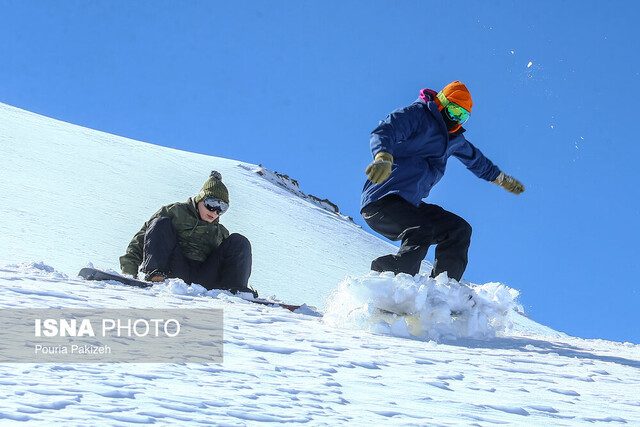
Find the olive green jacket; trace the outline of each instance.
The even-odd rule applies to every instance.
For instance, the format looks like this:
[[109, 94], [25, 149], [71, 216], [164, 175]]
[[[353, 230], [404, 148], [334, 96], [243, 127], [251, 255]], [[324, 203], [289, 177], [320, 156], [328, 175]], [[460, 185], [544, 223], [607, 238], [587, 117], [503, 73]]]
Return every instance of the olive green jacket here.
[[211, 223], [201, 220], [197, 210], [197, 206], [193, 198], [189, 198], [187, 202], [168, 205], [163, 207], [150, 218], [133, 238], [129, 244], [125, 255], [120, 258], [122, 272], [136, 276], [143, 257], [143, 247], [145, 234], [149, 225], [154, 218], [165, 217], [170, 218], [176, 231], [179, 243], [185, 257], [200, 262], [205, 261], [208, 257], [229, 235], [228, 230], [220, 224], [218, 219]]

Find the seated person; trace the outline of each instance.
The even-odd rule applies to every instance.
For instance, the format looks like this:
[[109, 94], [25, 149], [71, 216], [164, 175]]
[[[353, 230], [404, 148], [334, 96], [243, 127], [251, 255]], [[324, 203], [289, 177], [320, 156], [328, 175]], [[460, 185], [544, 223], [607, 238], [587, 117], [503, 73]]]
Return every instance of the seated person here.
[[252, 259], [251, 246], [247, 238], [237, 233], [231, 234], [219, 221], [220, 216], [226, 212], [229, 207], [229, 194], [219, 172], [213, 171], [198, 194], [183, 203], [178, 202], [163, 207], [150, 218], [132, 239], [125, 254], [120, 259], [122, 272], [136, 277], [140, 267], [146, 281], [161, 282], [168, 278], [179, 278], [188, 284], [196, 283], [209, 290], [214, 289], [229, 290], [234, 293], [241, 292], [250, 292], [257, 298], [257, 292], [249, 287], [248, 282], [251, 272]]

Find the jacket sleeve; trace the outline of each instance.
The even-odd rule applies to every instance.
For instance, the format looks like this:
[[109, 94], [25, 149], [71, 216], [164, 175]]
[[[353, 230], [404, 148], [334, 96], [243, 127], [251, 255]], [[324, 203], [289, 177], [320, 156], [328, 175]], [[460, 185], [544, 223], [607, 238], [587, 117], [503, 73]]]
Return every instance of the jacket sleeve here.
[[454, 142], [457, 147], [453, 154], [457, 158], [472, 172], [478, 177], [488, 181], [492, 181], [496, 179], [500, 172], [500, 169], [477, 148], [463, 137], [461, 134], [455, 137], [455, 139], [450, 142]]
[[168, 206], [163, 207], [152, 216], [134, 236], [128, 246], [125, 254], [119, 258], [121, 269], [124, 274], [129, 274], [137, 277], [139, 267], [142, 262], [143, 254], [144, 237], [148, 227], [152, 220], [159, 217], [169, 217], [169, 211]]
[[377, 128], [373, 130], [370, 136], [370, 144], [372, 153], [374, 157], [379, 152], [387, 152], [393, 155], [395, 143], [408, 139], [412, 135], [420, 128], [424, 121], [424, 110], [421, 104], [413, 104], [411, 105], [394, 111], [388, 115], [384, 121], [381, 121]]

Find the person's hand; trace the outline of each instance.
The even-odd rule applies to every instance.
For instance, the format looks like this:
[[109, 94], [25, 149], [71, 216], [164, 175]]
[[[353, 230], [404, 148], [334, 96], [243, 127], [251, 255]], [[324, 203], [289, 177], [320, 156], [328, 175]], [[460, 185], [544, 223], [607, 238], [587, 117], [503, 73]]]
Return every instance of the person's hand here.
[[121, 271], [123, 275], [130, 275], [134, 277], [132, 278], [136, 278], [138, 274], [138, 265], [128, 261], [121, 261]]
[[393, 157], [390, 153], [384, 152], [380, 152], [376, 154], [373, 162], [366, 168], [365, 172], [368, 176], [369, 180], [374, 183], [379, 184], [387, 180], [392, 172]]
[[502, 187], [506, 190], [517, 195], [525, 191], [525, 188], [521, 182], [509, 175], [504, 174], [502, 170], [498, 176], [492, 183], [496, 184]]

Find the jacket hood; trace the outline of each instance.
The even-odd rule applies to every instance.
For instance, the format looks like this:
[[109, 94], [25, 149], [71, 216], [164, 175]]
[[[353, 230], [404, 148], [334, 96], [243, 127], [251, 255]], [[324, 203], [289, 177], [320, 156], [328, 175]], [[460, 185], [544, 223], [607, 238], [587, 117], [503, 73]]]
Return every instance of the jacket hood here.
[[[430, 101], [437, 100], [436, 96], [437, 92], [433, 90], [425, 88], [420, 91], [419, 99], [426, 103]], [[437, 102], [439, 109], [440, 107], [439, 102]]]
[[197, 204], [194, 197], [189, 197], [186, 203], [188, 206], [190, 211], [197, 217], [199, 217], [198, 211], [197, 208]]

